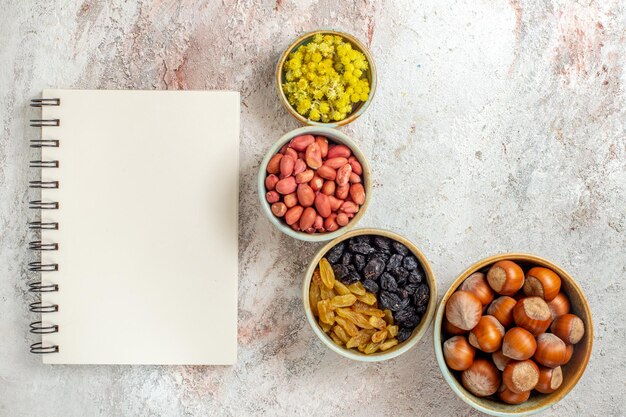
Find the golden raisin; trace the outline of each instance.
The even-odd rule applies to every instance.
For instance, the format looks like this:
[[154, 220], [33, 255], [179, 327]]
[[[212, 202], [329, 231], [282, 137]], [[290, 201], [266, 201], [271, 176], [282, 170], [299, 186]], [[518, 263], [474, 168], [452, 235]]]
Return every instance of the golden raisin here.
[[343, 307], [348, 307], [353, 305], [356, 301], [356, 297], [352, 294], [348, 294], [346, 295], [342, 295], [333, 297], [330, 301], [331, 306], [332, 308]]
[[358, 332], [359, 331], [355, 324], [348, 320], [342, 317], [336, 315], [335, 319], [336, 323], [340, 325], [350, 337], [355, 336]]
[[371, 316], [368, 321], [374, 328], [381, 329], [385, 328], [387, 324], [384, 319], [375, 316]]
[[319, 317], [322, 322], [332, 325], [334, 323], [335, 313], [331, 310], [330, 300], [323, 300], [318, 302], [318, 307]]
[[380, 343], [374, 343], [372, 342], [367, 345], [364, 350], [363, 353], [367, 354], [371, 354], [376, 352], [379, 349]]
[[337, 295], [333, 289], [329, 289], [324, 285], [322, 284], [320, 288], [320, 296], [322, 300], [327, 300], [331, 299]]
[[394, 338], [386, 341], [381, 344], [380, 344], [379, 348], [381, 351], [385, 351], [398, 344], [398, 340]]
[[339, 295], [344, 295], [351, 294], [351, 292], [349, 288], [344, 285], [344, 284], [337, 280], [336, 279], [333, 290], [334, 289]]
[[316, 268], [314, 272], [313, 273], [312, 282], [319, 286], [322, 286], [323, 284], [322, 282], [319, 268]]
[[384, 312], [384, 318], [387, 323], [387, 324], [392, 325], [394, 324], [394, 321], [393, 316], [391, 310], [387, 309], [385, 309]]
[[371, 293], [367, 293], [365, 294], [357, 297], [358, 300], [362, 302], [371, 306], [375, 304], [377, 300], [375, 295]]
[[330, 264], [326, 258], [322, 258], [319, 264], [320, 268], [320, 273], [323, 284], [329, 289], [333, 288], [335, 283], [335, 279], [334, 272]]
[[382, 310], [374, 308], [360, 301], [355, 301], [357, 302], [353, 305], [353, 309], [356, 311], [366, 315], [379, 317], [383, 318], [385, 313]]
[[351, 338], [340, 325], [336, 325], [333, 327], [333, 331], [339, 338], [343, 343], [347, 343], [350, 338]]
[[358, 296], [362, 296], [366, 294], [366, 291], [361, 282], [358, 281], [352, 284], [351, 284], [347, 287], [352, 293]]
[[390, 336], [392, 337], [396, 337], [399, 329], [397, 325], [389, 325], [388, 327], [387, 325], [387, 330]]
[[344, 343], [334, 332], [330, 334], [331, 339], [338, 345], [341, 346], [343, 346]]
[[338, 315], [345, 318], [353, 323], [357, 326], [366, 329], [372, 329], [373, 327], [365, 316], [359, 313], [346, 308], [337, 308], [336, 311]]
[[371, 339], [371, 335], [363, 331], [359, 331], [356, 335], [351, 338], [346, 344], [346, 347], [349, 348], [357, 347], [357, 346], [368, 343]]
[[388, 332], [388, 330], [387, 329], [383, 329], [377, 332], [372, 335], [372, 342], [379, 343], [383, 341], [387, 338]]
[[309, 293], [309, 301], [312, 312], [314, 316], [318, 316], [317, 304], [321, 299], [319, 286], [312, 282], [310, 286]]
[[332, 327], [332, 324], [328, 324], [321, 321], [319, 323], [321, 328], [322, 328], [324, 332], [329, 333]]

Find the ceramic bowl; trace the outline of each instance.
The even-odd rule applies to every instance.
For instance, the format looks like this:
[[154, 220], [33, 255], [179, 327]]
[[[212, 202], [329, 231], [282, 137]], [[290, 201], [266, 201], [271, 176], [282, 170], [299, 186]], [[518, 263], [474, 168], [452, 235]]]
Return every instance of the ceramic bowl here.
[[[258, 175], [258, 192], [262, 209], [265, 214], [274, 225], [282, 232], [294, 238], [305, 241], [314, 242], [318, 242], [330, 240], [338, 237], [344, 234], [357, 224], [366, 211], [371, 198], [372, 188], [371, 171], [365, 155], [361, 151], [353, 140], [343, 133], [335, 129], [319, 126], [311, 126], [296, 129], [289, 132], [282, 137], [270, 147], [261, 164]], [[342, 144], [351, 149], [353, 155], [357, 158], [361, 165], [363, 170], [362, 176], [365, 193], [365, 202], [346, 226], [341, 227], [334, 232], [316, 233], [311, 234], [299, 231], [294, 231], [291, 227], [286, 224], [282, 218], [278, 218], [271, 212], [271, 205], [265, 199], [266, 190], [265, 185], [265, 179], [267, 175], [266, 167], [270, 159], [287, 143], [293, 138], [304, 134], [319, 135], [326, 137], [336, 143]]]
[[[319, 30], [311, 32], [305, 33], [294, 41], [285, 51], [278, 62], [275, 75], [278, 94], [283, 105], [292, 116], [305, 125], [317, 126], [336, 127], [347, 125], [355, 120], [363, 114], [371, 102], [374, 96], [377, 84], [377, 73], [373, 57], [367, 47], [361, 43], [358, 39], [351, 35], [341, 32], [329, 30]], [[328, 123], [312, 121], [301, 115], [296, 111], [288, 101], [282, 87], [285, 80], [283, 68], [289, 54], [295, 49], [301, 45], [309, 43], [316, 34], [341, 36], [345, 40], [352, 44], [353, 48], [363, 53], [368, 61], [369, 68], [365, 73], [369, 80], [370, 86], [370, 90], [368, 98], [365, 102], [359, 102], [348, 116], [341, 121]]]
[[[409, 240], [395, 233], [386, 230], [369, 228], [353, 230], [328, 243], [317, 252], [305, 272], [302, 290], [303, 305], [308, 322], [316, 335], [329, 349], [342, 356], [353, 360], [365, 362], [375, 362], [388, 360], [397, 357], [410, 349], [417, 344], [427, 331], [435, 313], [437, 298], [437, 290], [435, 276], [424, 254]], [[319, 325], [310, 307], [309, 300], [309, 289], [313, 273], [322, 258], [329, 250], [342, 241], [358, 235], [376, 235], [383, 236], [404, 244], [420, 262], [423, 268], [430, 291], [430, 296], [427, 308], [421, 321], [407, 340], [386, 351], [367, 355], [355, 350], [343, 348], [335, 344]]]
[[[435, 317], [434, 332], [434, 344], [437, 361], [445, 380], [455, 393], [465, 402], [481, 412], [496, 416], [527, 416], [545, 410], [561, 400], [572, 390], [583, 374], [589, 360], [592, 349], [593, 337], [593, 324], [589, 306], [581, 289], [574, 279], [564, 270], [550, 261], [535, 255], [516, 253], [508, 253], [490, 257], [476, 263], [463, 272], [450, 287], [441, 300]], [[460, 381], [447, 366], [443, 357], [442, 344], [443, 340], [442, 325], [446, 302], [468, 276], [477, 271], [486, 272], [492, 264], [504, 259], [515, 261], [526, 271], [532, 266], [542, 266], [550, 269], [559, 275], [562, 281], [561, 291], [567, 295], [571, 304], [571, 313], [577, 315], [583, 320], [585, 327], [585, 334], [582, 340], [575, 346], [572, 358], [566, 365], [562, 366], [563, 374], [563, 381], [561, 387], [551, 394], [540, 394], [534, 391], [528, 401], [518, 405], [509, 405], [492, 399], [476, 397], [464, 388]]]

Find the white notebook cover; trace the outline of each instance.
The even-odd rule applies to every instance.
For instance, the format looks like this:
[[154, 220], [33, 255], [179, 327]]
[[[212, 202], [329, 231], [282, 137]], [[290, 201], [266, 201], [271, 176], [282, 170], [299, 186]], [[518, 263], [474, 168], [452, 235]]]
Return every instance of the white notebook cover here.
[[59, 312], [42, 314], [42, 322], [60, 326], [58, 333], [43, 335], [42, 342], [59, 346], [59, 352], [42, 355], [44, 364], [233, 364], [236, 360], [237, 337], [239, 93], [233, 92], [214, 92], [45, 90], [42, 98], [61, 98], [60, 107], [42, 107], [42, 119], [60, 118], [60, 127], [42, 127], [42, 139], [59, 139], [60, 148], [42, 148], [42, 160], [59, 160], [60, 168], [42, 168], [42, 180], [59, 180], [59, 189], [42, 189], [42, 201], [59, 201], [59, 210], [42, 210], [42, 221], [59, 222], [59, 230], [42, 230], [42, 242], [58, 242], [58, 251], [42, 252], [42, 262], [59, 263], [58, 272], [42, 272], [43, 283], [58, 283], [60, 291], [42, 294], [43, 304], [58, 304]]

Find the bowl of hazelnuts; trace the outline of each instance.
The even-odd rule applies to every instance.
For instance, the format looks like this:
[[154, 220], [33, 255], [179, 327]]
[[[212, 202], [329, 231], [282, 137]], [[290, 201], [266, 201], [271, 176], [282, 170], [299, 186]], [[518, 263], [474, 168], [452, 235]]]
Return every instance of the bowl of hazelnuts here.
[[593, 327], [590, 308], [580, 287], [566, 271], [546, 259], [530, 254], [509, 253], [490, 257], [475, 264], [460, 275], [443, 297], [435, 316], [434, 339], [436, 358], [445, 380], [461, 399], [479, 411], [496, 416], [526, 416], [545, 410], [562, 399], [571, 391], [583, 374], [591, 354], [593, 339]]

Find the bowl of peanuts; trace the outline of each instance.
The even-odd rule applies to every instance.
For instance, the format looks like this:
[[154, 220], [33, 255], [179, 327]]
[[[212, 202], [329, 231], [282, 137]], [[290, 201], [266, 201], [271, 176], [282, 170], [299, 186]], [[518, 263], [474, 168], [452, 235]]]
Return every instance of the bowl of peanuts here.
[[305, 272], [302, 289], [302, 298], [306, 317], [313, 331], [323, 344], [336, 353], [351, 360], [366, 362], [378, 362], [395, 358], [415, 346], [426, 333], [434, 316], [437, 302], [437, 289], [435, 276], [425, 256], [411, 241], [396, 233], [386, 230], [370, 228], [360, 228], [351, 231], [328, 243], [317, 252]]
[[356, 225], [365, 212], [370, 200], [372, 186], [369, 166], [364, 155], [353, 140], [338, 130], [321, 126], [311, 126], [292, 130], [280, 138], [267, 152], [260, 166], [258, 177], [258, 192], [262, 210], [275, 227], [284, 233], [296, 239], [313, 242], [327, 241], [339, 237]]

